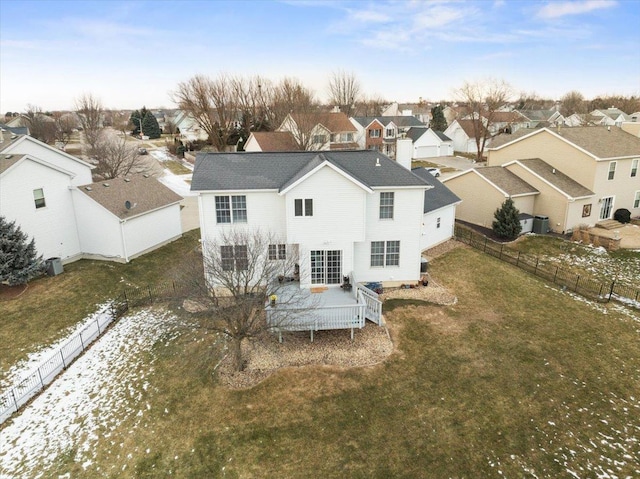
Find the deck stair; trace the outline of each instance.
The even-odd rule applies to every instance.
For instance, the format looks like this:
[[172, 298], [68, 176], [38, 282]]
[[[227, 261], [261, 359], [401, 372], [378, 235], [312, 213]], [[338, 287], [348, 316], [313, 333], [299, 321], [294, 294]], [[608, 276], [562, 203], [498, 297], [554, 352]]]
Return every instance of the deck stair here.
[[620, 228], [624, 225], [618, 221], [612, 219], [608, 219], [608, 220], [599, 221], [595, 226], [599, 228], [602, 228], [608, 230], [612, 230]]

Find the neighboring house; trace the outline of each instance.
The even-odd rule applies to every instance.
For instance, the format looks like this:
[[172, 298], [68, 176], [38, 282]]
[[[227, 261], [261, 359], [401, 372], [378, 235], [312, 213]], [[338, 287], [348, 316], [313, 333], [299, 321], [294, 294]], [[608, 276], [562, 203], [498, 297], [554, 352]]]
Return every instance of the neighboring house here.
[[276, 131], [283, 132], [290, 132], [298, 145], [303, 146], [310, 151], [357, 149], [355, 138], [357, 131], [344, 113], [336, 112], [318, 112], [316, 113], [292, 113], [288, 115]]
[[443, 133], [426, 127], [412, 127], [406, 133], [406, 137], [411, 139], [413, 143], [412, 158], [415, 159], [446, 156], [451, 156], [454, 154], [453, 141]]
[[593, 117], [599, 118], [596, 124], [602, 126], [615, 126], [620, 127], [623, 122], [631, 121], [631, 116], [626, 114], [621, 110], [617, 108], [613, 108], [601, 109], [596, 109], [589, 114]]
[[395, 158], [397, 149], [397, 140], [404, 137], [406, 133], [411, 127], [426, 126], [426, 125], [413, 116], [408, 115], [406, 116], [389, 116], [367, 117], [352, 117], [351, 122], [357, 131], [356, 141], [361, 149], [368, 149], [380, 151], [391, 158]]
[[494, 167], [486, 166], [467, 170], [443, 180], [443, 184], [463, 201], [456, 209], [456, 218], [474, 224], [490, 228], [495, 218], [494, 213], [504, 202], [508, 198], [512, 199], [516, 208], [522, 213], [533, 215], [534, 211], [535, 198], [540, 193], [537, 189], [506, 168], [500, 166]]
[[[477, 154], [478, 150], [473, 123], [479, 120], [464, 119], [466, 120], [454, 120], [444, 132], [444, 134], [452, 140], [454, 150], [457, 152]], [[492, 143], [490, 137], [486, 142], [485, 149]], [[483, 127], [481, 126], [477, 130], [481, 132]]]
[[198, 141], [208, 141], [208, 135], [191, 115], [185, 111], [179, 110], [173, 118], [173, 122], [180, 133], [180, 139], [187, 143], [192, 143]]
[[630, 122], [626, 122], [622, 123], [621, 128], [624, 131], [633, 135], [637, 137], [640, 137], [640, 122], [637, 122], [634, 121]]
[[75, 190], [74, 203], [77, 221], [79, 226], [78, 230], [84, 258], [113, 259], [126, 262], [181, 237], [180, 202], [183, 198], [149, 175], [137, 175], [130, 177], [113, 179], [80, 186]]
[[[117, 261], [127, 261], [141, 253], [180, 236], [179, 197], [169, 191], [164, 197], [159, 191], [167, 188], [153, 185], [138, 194], [149, 197], [143, 200], [129, 193], [129, 189], [115, 187], [108, 203], [101, 204], [102, 195], [93, 199], [80, 189], [92, 186], [91, 165], [77, 158], [28, 136], [18, 136], [2, 131], [0, 146], [0, 214], [11, 221], [15, 220], [25, 233], [34, 239], [38, 253], [45, 258], [56, 257], [66, 263], [86, 257], [105, 259]], [[131, 213], [121, 215], [104, 209], [118, 202], [123, 210], [126, 200], [130, 201]], [[113, 244], [104, 244], [121, 240], [126, 242], [125, 250]], [[172, 214], [157, 214], [166, 207], [174, 208]], [[170, 202], [164, 203], [158, 198], [171, 198]], [[158, 182], [148, 178], [149, 184]], [[109, 180], [115, 185], [120, 180]], [[134, 186], [139, 184], [131, 180]], [[147, 208], [148, 203], [154, 206]]]
[[401, 104], [394, 101], [381, 112], [381, 116], [412, 116], [419, 120], [423, 125], [429, 125], [431, 118], [431, 104], [422, 102], [416, 103], [411, 103]]
[[[565, 120], [558, 110], [517, 110], [525, 119], [526, 124], [522, 127], [532, 129], [538, 127], [538, 125], [543, 124], [543, 126], [560, 126], [564, 125]], [[515, 129], [512, 133], [516, 131]]]
[[221, 238], [223, 232], [233, 229], [268, 232], [280, 238], [286, 250], [298, 250], [300, 259], [299, 272], [300, 288], [339, 287], [346, 275], [358, 282], [380, 282], [387, 286], [416, 283], [420, 278], [421, 233], [425, 190], [432, 188], [429, 184], [398, 163], [374, 151], [331, 151], [317, 152], [301, 151], [278, 153], [197, 154], [191, 190], [198, 193], [202, 240], [205, 245]]
[[0, 131], [4, 130], [15, 136], [22, 135], [29, 135], [29, 128], [26, 126], [11, 127], [5, 124], [1, 123], [0, 124]]
[[[556, 170], [561, 172], [580, 185], [587, 191], [593, 192], [592, 202], [585, 207], [585, 213], [591, 212], [578, 223], [593, 224], [600, 220], [611, 219], [616, 209], [625, 208], [631, 211], [632, 217], [640, 216], [640, 138], [615, 127], [578, 127], [551, 129], [543, 128], [531, 132], [522, 130], [510, 136], [506, 135], [498, 140], [489, 148], [487, 165], [492, 166], [506, 165], [516, 160], [531, 158], [539, 158]], [[558, 220], [550, 225], [555, 231], [562, 231], [563, 222]], [[571, 229], [577, 225], [569, 219], [564, 223], [564, 232]]]
[[629, 121], [634, 122], [640, 122], [640, 112], [635, 112], [629, 115], [630, 119]]
[[439, 244], [452, 238], [454, 234], [455, 221], [456, 215], [456, 207], [460, 204], [462, 200], [424, 168], [416, 168], [411, 171], [433, 187], [425, 191], [421, 239], [420, 244], [423, 251]]
[[517, 131], [522, 128], [527, 128], [529, 122], [527, 118], [519, 112], [514, 110], [515, 111], [494, 111], [491, 115], [491, 123], [489, 126], [489, 132], [492, 136], [504, 132], [508, 132], [512, 133]]
[[290, 131], [276, 131], [274, 132], [252, 132], [244, 145], [244, 150], [247, 152], [268, 152], [291, 151], [299, 150], [299, 147]]

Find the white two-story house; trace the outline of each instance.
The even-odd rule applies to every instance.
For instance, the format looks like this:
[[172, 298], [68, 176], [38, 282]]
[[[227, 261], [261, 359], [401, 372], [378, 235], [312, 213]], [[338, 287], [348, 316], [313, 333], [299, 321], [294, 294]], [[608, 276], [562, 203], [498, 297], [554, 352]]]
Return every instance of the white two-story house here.
[[205, 243], [219, 239], [224, 231], [233, 228], [267, 231], [278, 236], [283, 243], [298, 250], [300, 259], [299, 274], [301, 288], [322, 286], [338, 288], [346, 275], [358, 282], [379, 282], [386, 286], [416, 283], [420, 278], [421, 228], [423, 217], [424, 192], [431, 186], [403, 166], [375, 151], [321, 152], [302, 152], [270, 153], [201, 154], [197, 156], [191, 189], [198, 193], [202, 239]]
[[181, 197], [147, 174], [92, 183], [91, 164], [26, 135], [17, 135], [7, 131], [0, 131], [0, 216], [16, 222], [24, 233], [35, 240], [36, 250], [44, 259], [58, 258], [64, 263], [86, 258], [126, 262], [181, 236], [180, 209]]

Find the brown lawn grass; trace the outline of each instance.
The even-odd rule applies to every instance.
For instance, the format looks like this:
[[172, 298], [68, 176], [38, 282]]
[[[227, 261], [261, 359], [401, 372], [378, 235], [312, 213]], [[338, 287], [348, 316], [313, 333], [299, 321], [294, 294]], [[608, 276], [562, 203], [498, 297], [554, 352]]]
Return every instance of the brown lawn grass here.
[[[85, 472], [72, 455], [61, 456], [53, 475], [71, 472], [72, 477], [228, 477], [251, 478], [354, 477], [359, 478], [530, 477], [570, 477], [567, 469], [581, 471], [580, 477], [594, 477], [598, 464], [622, 477], [637, 476], [640, 462], [636, 414], [640, 365], [637, 322], [611, 309], [606, 313], [554, 290], [530, 275], [469, 248], [458, 248], [432, 261], [429, 272], [460, 298], [456, 306], [446, 307], [396, 301], [387, 305], [386, 316], [397, 349], [386, 362], [369, 368], [343, 369], [328, 365], [285, 369], [250, 390], [231, 391], [216, 384], [213, 368], [216, 361], [215, 336], [184, 335], [180, 340], [154, 348], [152, 383], [135, 409], [147, 403], [152, 407], [141, 416], [122, 414], [120, 426], [97, 440], [95, 461]], [[603, 437], [628, 445], [625, 450], [605, 445]]]
[[125, 264], [102, 261], [81, 260], [64, 266], [64, 273], [53, 277], [45, 276], [30, 282], [26, 291], [16, 298], [0, 297], [0, 379], [17, 362], [39, 347], [48, 345], [60, 338], [65, 336], [65, 332], [79, 321], [96, 310], [98, 305], [118, 296], [124, 288], [156, 283], [165, 279], [168, 265], [175, 264], [179, 258], [194, 248], [199, 237], [199, 230], [194, 230], [178, 240], [157, 250]]

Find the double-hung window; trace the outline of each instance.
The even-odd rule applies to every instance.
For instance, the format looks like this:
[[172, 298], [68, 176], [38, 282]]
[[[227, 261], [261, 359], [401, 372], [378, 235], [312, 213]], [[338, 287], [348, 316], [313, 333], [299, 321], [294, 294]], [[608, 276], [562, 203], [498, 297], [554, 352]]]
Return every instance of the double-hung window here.
[[372, 138], [380, 138], [381, 134], [381, 130], [379, 129], [373, 129], [369, 130], [369, 137]]
[[36, 210], [37, 209], [42, 208], [46, 206], [46, 203], [43, 190], [42, 188], [38, 188], [33, 190], [34, 201]]
[[633, 161], [632, 159], [631, 172], [630, 176], [632, 177], [636, 177], [637, 175], [639, 159], [634, 159]]
[[380, 204], [379, 219], [393, 219], [394, 215], [394, 192], [380, 192]]
[[294, 214], [296, 217], [307, 216], [313, 216], [313, 199], [294, 199]]
[[633, 206], [635, 208], [639, 208], [640, 206], [640, 191], [636, 191]]
[[247, 215], [246, 196], [242, 195], [232, 195], [230, 196], [215, 196], [216, 220], [217, 224], [240, 223], [247, 223]]
[[617, 162], [613, 161], [609, 163], [608, 178], [608, 180], [613, 180], [615, 176], [616, 164], [616, 163]]
[[270, 244], [268, 247], [268, 260], [286, 260], [286, 244]]
[[400, 250], [400, 241], [371, 241], [371, 267], [399, 266]]
[[220, 247], [221, 257], [220, 255], [222, 270], [225, 271], [243, 271], [247, 270], [248, 264], [248, 260], [247, 245], [225, 245]]

